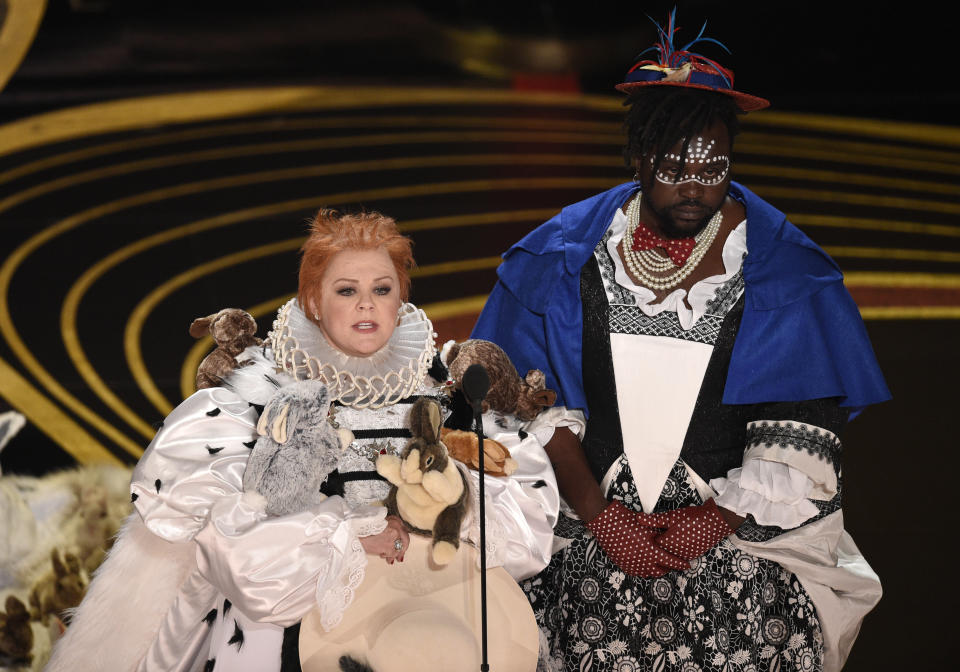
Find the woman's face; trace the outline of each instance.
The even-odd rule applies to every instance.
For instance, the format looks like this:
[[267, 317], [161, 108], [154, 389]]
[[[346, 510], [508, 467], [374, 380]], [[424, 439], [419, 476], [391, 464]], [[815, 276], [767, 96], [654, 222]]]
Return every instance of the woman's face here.
[[401, 302], [397, 272], [387, 252], [382, 248], [367, 250], [344, 250], [333, 256], [324, 273], [321, 283], [320, 305], [311, 306], [311, 312], [318, 313], [320, 329], [330, 344], [345, 354], [353, 356], [370, 356], [382, 348], [389, 340], [396, 325], [398, 312]]

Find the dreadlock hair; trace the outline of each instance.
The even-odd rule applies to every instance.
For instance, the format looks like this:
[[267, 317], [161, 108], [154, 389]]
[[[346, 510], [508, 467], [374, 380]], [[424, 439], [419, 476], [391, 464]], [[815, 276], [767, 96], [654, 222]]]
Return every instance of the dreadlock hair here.
[[624, 150], [624, 160], [628, 167], [632, 166], [634, 159], [654, 153], [654, 172], [658, 170], [662, 157], [669, 149], [682, 140], [681, 163], [685, 162], [689, 143], [695, 135], [715, 122], [720, 121], [727, 127], [731, 144], [739, 129], [737, 114], [741, 112], [735, 101], [726, 95], [709, 91], [671, 86], [647, 86], [636, 89], [625, 101], [624, 105], [629, 107], [624, 124], [627, 135], [627, 143]]

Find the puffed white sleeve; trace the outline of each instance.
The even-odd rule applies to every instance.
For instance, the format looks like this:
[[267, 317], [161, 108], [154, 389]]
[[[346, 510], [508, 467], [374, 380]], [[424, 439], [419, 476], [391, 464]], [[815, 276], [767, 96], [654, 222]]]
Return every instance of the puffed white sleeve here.
[[796, 528], [820, 512], [814, 501], [827, 502], [838, 494], [840, 440], [832, 431], [810, 424], [786, 420], [750, 422], [748, 426], [748, 441], [742, 466], [731, 470], [725, 477], [712, 479], [710, 485], [717, 492], [716, 503], [743, 516], [752, 515], [758, 524], [786, 529]]
[[243, 493], [242, 476], [256, 437], [257, 412], [237, 395], [220, 387], [197, 391], [170, 414], [135, 469], [131, 486], [134, 503], [149, 531], [170, 542], [196, 542], [198, 567], [202, 575], [245, 614], [256, 620], [286, 626], [296, 622], [315, 606], [320, 606], [323, 627], [334, 627], [352, 600], [354, 590], [361, 582], [367, 561], [358, 537], [383, 531], [386, 512], [383, 507], [350, 508], [341, 497], [332, 497], [306, 511], [279, 517], [268, 517], [264, 511], [264, 499], [255, 493]]
[[[552, 436], [553, 424], [534, 421], [524, 426], [511, 417], [488, 413], [483, 416], [485, 437], [494, 439], [506, 447], [517, 464], [516, 470], [508, 477], [484, 476], [486, 527], [487, 566], [503, 566], [515, 579], [520, 580], [536, 574], [548, 564], [554, 548], [553, 529], [557, 521], [560, 508], [560, 496], [552, 466], [542, 445]], [[473, 543], [479, 546], [479, 473], [471, 468], [468, 480], [473, 498], [470, 514], [464, 522], [464, 535]], [[557, 416], [558, 427], [568, 423]], [[575, 432], [576, 424], [574, 419], [569, 423]]]

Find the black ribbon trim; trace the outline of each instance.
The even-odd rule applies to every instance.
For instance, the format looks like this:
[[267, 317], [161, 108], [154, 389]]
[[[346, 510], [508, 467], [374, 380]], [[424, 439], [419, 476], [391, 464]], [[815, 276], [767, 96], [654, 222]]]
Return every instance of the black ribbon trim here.
[[387, 428], [383, 429], [353, 430], [354, 439], [371, 439], [394, 438], [401, 438], [408, 439], [413, 436], [407, 428]]
[[328, 475], [326, 480], [321, 486], [320, 491], [327, 496], [344, 495], [344, 486], [347, 482], [367, 480], [372, 481], [385, 481], [387, 480], [375, 471], [353, 471], [340, 473], [339, 471], [335, 470]]

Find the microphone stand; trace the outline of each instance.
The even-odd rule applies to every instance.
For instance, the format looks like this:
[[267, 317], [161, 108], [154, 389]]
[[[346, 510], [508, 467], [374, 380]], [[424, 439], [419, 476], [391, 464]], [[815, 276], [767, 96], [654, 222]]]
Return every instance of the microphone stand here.
[[483, 446], [484, 438], [481, 409], [481, 402], [477, 401], [472, 403], [474, 415], [475, 431], [477, 436], [479, 453], [479, 513], [480, 517], [479, 524], [480, 531], [481, 599], [481, 644], [482, 656], [480, 672], [489, 672], [487, 641], [487, 600], [486, 577], [486, 547], [485, 522], [484, 453]]

